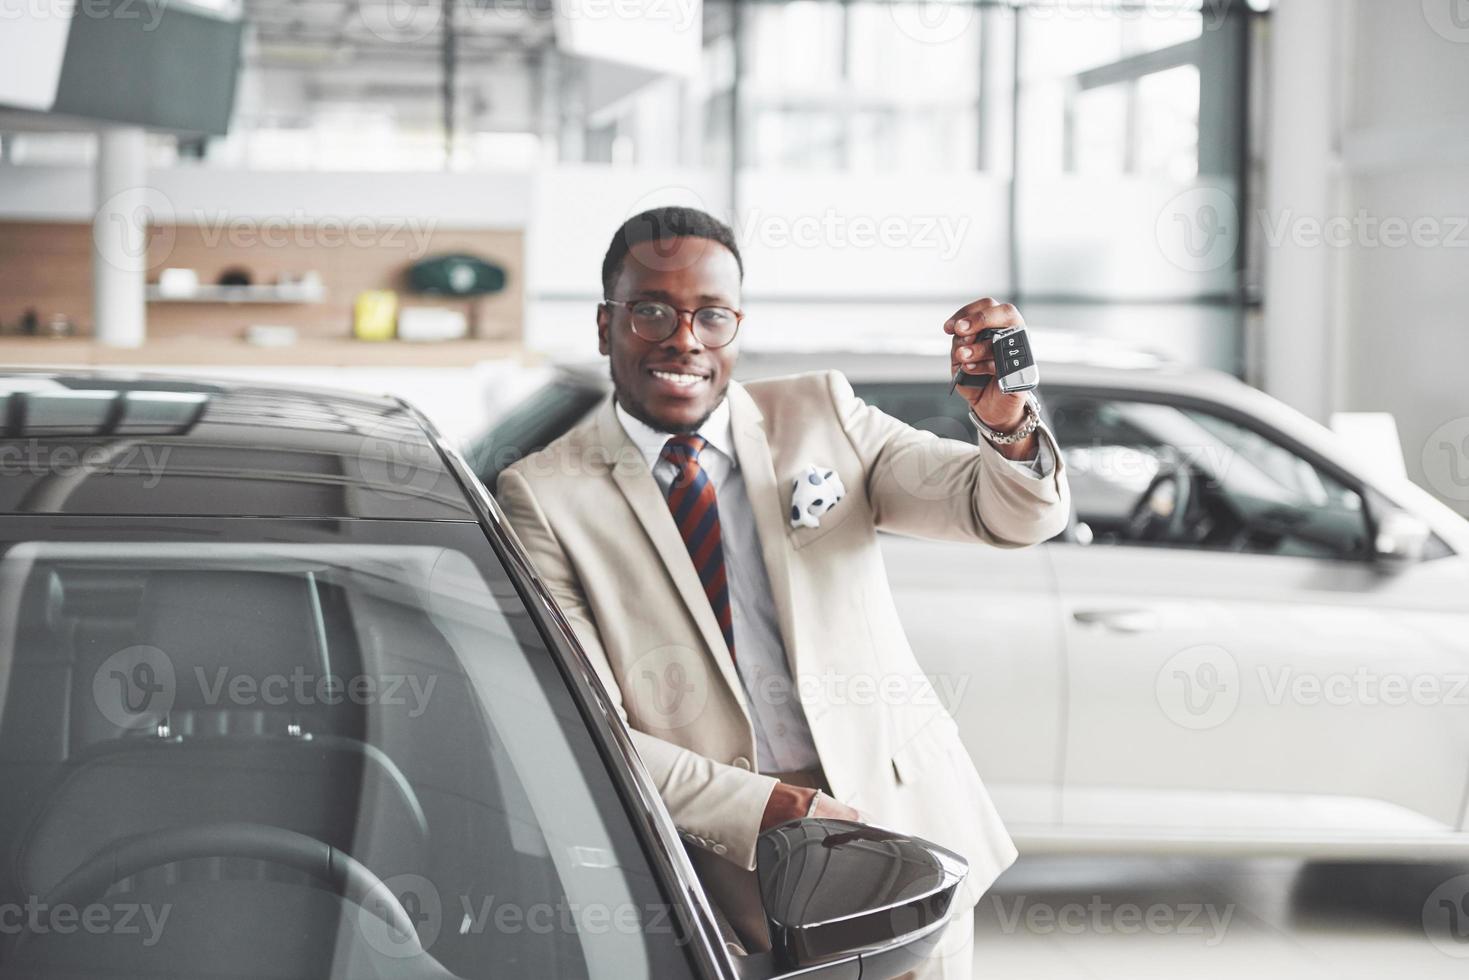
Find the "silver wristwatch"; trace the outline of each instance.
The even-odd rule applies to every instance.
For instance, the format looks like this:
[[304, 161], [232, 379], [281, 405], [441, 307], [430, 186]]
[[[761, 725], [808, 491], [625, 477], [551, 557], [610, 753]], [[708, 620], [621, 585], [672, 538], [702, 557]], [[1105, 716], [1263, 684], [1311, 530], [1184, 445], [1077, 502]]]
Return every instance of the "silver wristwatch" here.
[[1012, 445], [1023, 441], [1032, 435], [1040, 425], [1040, 418], [1035, 397], [1028, 397], [1025, 404], [1025, 414], [1020, 424], [1008, 433], [998, 433], [981, 421], [971, 408], [969, 415], [971, 420], [985, 439], [996, 445]]

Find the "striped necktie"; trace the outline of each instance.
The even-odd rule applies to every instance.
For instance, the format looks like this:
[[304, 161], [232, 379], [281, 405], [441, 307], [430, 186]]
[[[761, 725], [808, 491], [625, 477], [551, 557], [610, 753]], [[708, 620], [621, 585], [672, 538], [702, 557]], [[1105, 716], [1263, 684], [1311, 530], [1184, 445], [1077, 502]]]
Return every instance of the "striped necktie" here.
[[676, 466], [676, 474], [668, 493], [668, 504], [733, 659], [735, 651], [730, 598], [727, 580], [715, 488], [697, 458], [708, 442], [695, 434], [670, 437], [660, 457]]

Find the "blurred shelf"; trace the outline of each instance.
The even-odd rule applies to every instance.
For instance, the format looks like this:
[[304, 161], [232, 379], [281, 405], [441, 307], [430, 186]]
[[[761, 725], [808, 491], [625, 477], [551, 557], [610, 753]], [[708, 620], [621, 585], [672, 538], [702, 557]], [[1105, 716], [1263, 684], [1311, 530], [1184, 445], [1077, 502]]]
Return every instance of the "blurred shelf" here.
[[140, 348], [105, 347], [85, 338], [41, 338], [0, 336], [0, 365], [53, 366], [237, 366], [386, 367], [447, 367], [466, 368], [480, 361], [526, 358], [526, 352], [520, 341], [462, 340], [436, 342], [358, 341], [347, 338], [304, 338], [294, 345], [282, 347], [257, 347], [232, 338], [165, 338], [150, 340]]
[[324, 287], [319, 286], [281, 284], [261, 285], [200, 285], [187, 294], [165, 294], [157, 284], [149, 284], [146, 288], [147, 302], [163, 303], [254, 304], [315, 304], [323, 302], [326, 294]]

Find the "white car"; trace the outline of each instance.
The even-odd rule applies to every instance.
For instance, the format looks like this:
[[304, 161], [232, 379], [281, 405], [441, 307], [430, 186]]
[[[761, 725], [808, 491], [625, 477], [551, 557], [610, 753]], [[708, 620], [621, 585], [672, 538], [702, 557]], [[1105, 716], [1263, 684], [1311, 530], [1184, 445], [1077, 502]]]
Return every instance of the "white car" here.
[[[1416, 486], [1364, 462], [1359, 449], [1280, 402], [1222, 373], [1160, 365], [1123, 368], [1042, 358], [1041, 400], [1069, 468], [1075, 513], [1067, 533], [1039, 547], [1015, 551], [885, 536], [887, 570], [909, 637], [1023, 852], [1282, 854], [1331, 859], [1463, 858], [1469, 849], [1469, 523]], [[961, 399], [949, 396], [941, 362], [914, 355], [745, 353], [737, 373], [746, 378], [832, 368], [845, 372], [859, 395], [896, 417], [946, 436], [974, 440]], [[500, 467], [548, 443], [588, 411], [607, 391], [601, 372], [557, 370], [470, 449], [471, 463], [492, 488]]]

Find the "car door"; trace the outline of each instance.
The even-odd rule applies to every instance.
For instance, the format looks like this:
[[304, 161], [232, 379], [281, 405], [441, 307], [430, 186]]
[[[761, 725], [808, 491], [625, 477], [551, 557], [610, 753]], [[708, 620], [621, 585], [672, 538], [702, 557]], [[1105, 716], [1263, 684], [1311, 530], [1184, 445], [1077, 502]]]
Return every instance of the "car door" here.
[[[883, 534], [881, 542], [889, 582], [907, 637], [940, 699], [954, 717], [965, 744], [1009, 829], [1020, 837], [1030, 828], [1052, 826], [1058, 821], [1064, 672], [1062, 620], [1050, 566], [1044, 548], [1004, 549]], [[963, 402], [931, 382], [853, 382], [855, 392], [866, 401], [915, 427], [974, 444], [977, 438]]]
[[1067, 463], [1082, 541], [1050, 544], [1066, 631], [1068, 675], [1063, 820], [1072, 833], [1104, 835], [1359, 838], [1440, 833], [1457, 824], [1464, 797], [1469, 720], [1465, 707], [1469, 626], [1460, 560], [1449, 556], [1394, 574], [1373, 560], [1374, 494], [1361, 482], [1293, 445], [1262, 421], [1204, 401], [1107, 390], [1051, 389], [1048, 405]]

